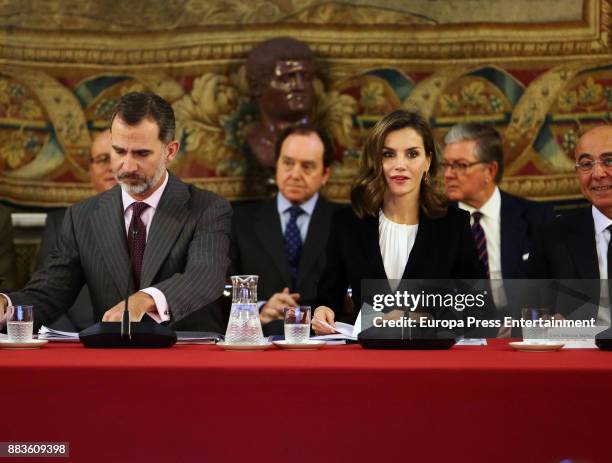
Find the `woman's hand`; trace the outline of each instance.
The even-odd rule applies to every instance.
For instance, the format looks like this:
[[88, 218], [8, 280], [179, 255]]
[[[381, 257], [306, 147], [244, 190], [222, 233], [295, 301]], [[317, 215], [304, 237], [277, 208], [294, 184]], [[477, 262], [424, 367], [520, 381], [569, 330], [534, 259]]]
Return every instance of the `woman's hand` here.
[[322, 335], [331, 334], [335, 333], [335, 320], [334, 322], [335, 315], [332, 309], [326, 306], [320, 306], [315, 309], [311, 325], [312, 325], [312, 328], [316, 335]]

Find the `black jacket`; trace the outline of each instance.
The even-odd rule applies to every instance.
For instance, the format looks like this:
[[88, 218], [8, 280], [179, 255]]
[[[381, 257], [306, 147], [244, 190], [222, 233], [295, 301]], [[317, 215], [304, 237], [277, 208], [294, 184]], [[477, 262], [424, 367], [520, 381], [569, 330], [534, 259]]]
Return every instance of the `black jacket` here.
[[[343, 320], [342, 307], [348, 286], [352, 287], [353, 313], [347, 320], [353, 322], [364, 301], [370, 303], [369, 296], [362, 296], [362, 280], [387, 280], [379, 244], [379, 217], [359, 219], [350, 208], [335, 213], [327, 248], [327, 265], [318, 287], [317, 306], [324, 305], [333, 309], [336, 314], [336, 319]], [[447, 214], [440, 218], [432, 219], [421, 214], [416, 239], [401, 279], [484, 279], [485, 275], [479, 264], [476, 248], [470, 228], [468, 212], [450, 207]]]

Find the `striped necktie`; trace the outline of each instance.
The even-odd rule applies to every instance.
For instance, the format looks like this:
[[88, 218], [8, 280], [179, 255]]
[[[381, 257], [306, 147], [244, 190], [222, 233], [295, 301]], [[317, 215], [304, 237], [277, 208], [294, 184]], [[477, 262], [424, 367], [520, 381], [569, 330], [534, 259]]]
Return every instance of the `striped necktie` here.
[[473, 223], [471, 229], [477, 249], [479, 261], [481, 265], [481, 267], [485, 270], [487, 278], [490, 276], [488, 258], [486, 236], [482, 227], [480, 221], [483, 216], [482, 212], [476, 211], [472, 213]]

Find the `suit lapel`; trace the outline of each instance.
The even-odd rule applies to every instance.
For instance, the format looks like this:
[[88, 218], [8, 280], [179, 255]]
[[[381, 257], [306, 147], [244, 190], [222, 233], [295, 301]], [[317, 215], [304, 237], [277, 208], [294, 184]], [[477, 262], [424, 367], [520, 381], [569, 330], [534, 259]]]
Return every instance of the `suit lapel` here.
[[501, 258], [502, 274], [503, 278], [511, 278], [515, 273], [519, 260], [523, 256], [517, 256], [517, 252], [522, 253], [521, 243], [524, 243], [528, 232], [526, 223], [522, 217], [522, 210], [504, 193], [500, 191], [501, 196], [500, 223]]
[[572, 258], [577, 266], [578, 274], [578, 278], [582, 278], [599, 279], [599, 270], [596, 247], [594, 223], [592, 215], [591, 208], [586, 208], [585, 212], [579, 215], [568, 231], [567, 238], [567, 244]]
[[191, 210], [186, 204], [190, 197], [187, 185], [170, 175], [166, 189], [162, 195], [149, 230], [143, 261], [141, 284], [142, 288], [150, 286], [183, 228]]
[[[401, 279], [409, 279], [422, 278], [424, 273], [423, 270], [431, 268], [432, 262], [436, 265], [432, 254], [435, 247], [432, 243], [436, 242], [436, 235], [437, 231], [433, 222], [423, 214], [420, 214], [419, 220], [419, 224], [416, 237]], [[419, 269], [418, 275], [414, 269]]]
[[271, 262], [279, 271], [286, 286], [291, 287], [291, 279], [284, 247], [284, 239], [279, 215], [277, 209], [276, 198], [263, 202], [254, 225], [254, 231], [263, 248], [271, 258]]
[[100, 247], [103, 260], [110, 275], [120, 295], [125, 293], [129, 275], [129, 260], [122, 200], [121, 199], [121, 188], [116, 186], [113, 190], [101, 196], [98, 205], [91, 218], [96, 241]]
[[302, 250], [298, 274], [298, 287], [300, 286], [301, 280], [305, 277], [316, 262], [319, 257], [325, 250], [331, 219], [332, 208], [327, 201], [319, 197], [310, 220], [305, 243]]
[[371, 272], [367, 272], [375, 278], [386, 279], [387, 277], [384, 267], [379, 242], [379, 218], [377, 217], [369, 217], [360, 222], [362, 241], [365, 255], [371, 266]]

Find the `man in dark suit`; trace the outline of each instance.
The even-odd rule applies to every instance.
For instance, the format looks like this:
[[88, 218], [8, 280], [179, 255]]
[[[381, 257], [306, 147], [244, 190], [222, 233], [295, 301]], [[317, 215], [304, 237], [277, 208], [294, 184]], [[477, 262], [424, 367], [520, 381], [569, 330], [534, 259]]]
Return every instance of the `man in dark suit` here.
[[[535, 232], [539, 226], [552, 220], [554, 216], [552, 208], [547, 205], [526, 200], [501, 191], [497, 185], [501, 180], [504, 168], [502, 142], [500, 135], [493, 127], [477, 123], [467, 123], [453, 126], [445, 137], [444, 160], [442, 164], [446, 189], [449, 200], [458, 202], [458, 207], [471, 213], [471, 226], [478, 249], [481, 264], [492, 280], [504, 279], [521, 279], [527, 277], [527, 264]], [[503, 287], [492, 282], [493, 297], [498, 307], [505, 307], [507, 303]]]
[[259, 274], [258, 295], [262, 305], [260, 315], [266, 334], [282, 334], [283, 308], [299, 304], [310, 305], [315, 301], [317, 284], [325, 265], [325, 251], [332, 214], [339, 206], [327, 201], [319, 195], [319, 191], [330, 176], [333, 157], [333, 146], [328, 136], [317, 128], [307, 125], [298, 125], [281, 133], [276, 145], [276, 181], [279, 191], [274, 199], [240, 205], [235, 208], [232, 233], [231, 257], [233, 274]]
[[[96, 135], [92, 144], [89, 168], [89, 174], [92, 185], [98, 193], [106, 191], [117, 184], [116, 180], [110, 165], [111, 148], [111, 133], [108, 129]], [[71, 308], [51, 325], [51, 328], [66, 331], [81, 331], [94, 323], [92, 303], [87, 285], [85, 284]], [[36, 270], [42, 268], [44, 261], [51, 253], [56, 244], [67, 208], [61, 208], [48, 213], [37, 259]]]
[[23, 290], [0, 298], [0, 318], [4, 318], [6, 302], [35, 305], [35, 326], [49, 323], [58, 318], [74, 301], [84, 283], [89, 287], [96, 320], [121, 321], [127, 285], [138, 290], [129, 297], [130, 319], [139, 321], [146, 315], [159, 322], [177, 322], [221, 295], [228, 262], [231, 210], [227, 201], [211, 193], [186, 184], [167, 172], [167, 164], [178, 154], [179, 142], [174, 139], [175, 121], [172, 107], [159, 96], [149, 93], [130, 93], [121, 98], [111, 118], [111, 167], [120, 185], [106, 192], [81, 202], [67, 210], [56, 246], [40, 271], [36, 272]]
[[[591, 203], [591, 207], [583, 209], [574, 214], [570, 214], [559, 217], [553, 222], [542, 228], [535, 245], [529, 264], [529, 274], [530, 278], [575, 280], [561, 282], [554, 307], [565, 318], [586, 319], [595, 318], [597, 325], [610, 326], [610, 289], [608, 284], [612, 259], [612, 249], [610, 237], [612, 226], [612, 125], [594, 127], [579, 138], [575, 151], [576, 171], [583, 195]], [[605, 283], [600, 285], [600, 280]]]

